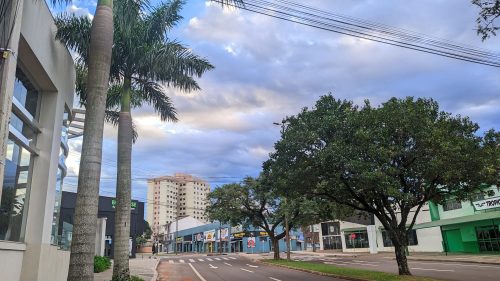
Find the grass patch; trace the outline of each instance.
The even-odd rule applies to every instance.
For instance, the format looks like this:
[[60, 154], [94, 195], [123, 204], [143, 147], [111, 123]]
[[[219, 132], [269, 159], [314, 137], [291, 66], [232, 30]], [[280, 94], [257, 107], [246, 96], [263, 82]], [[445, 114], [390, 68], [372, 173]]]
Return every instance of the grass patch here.
[[266, 263], [285, 266], [292, 268], [313, 271], [323, 273], [337, 277], [352, 278], [374, 281], [435, 281], [438, 279], [426, 278], [428, 277], [406, 276], [400, 276], [396, 274], [374, 271], [344, 267], [339, 267], [339, 266], [307, 262], [298, 261], [276, 260], [262, 260]]

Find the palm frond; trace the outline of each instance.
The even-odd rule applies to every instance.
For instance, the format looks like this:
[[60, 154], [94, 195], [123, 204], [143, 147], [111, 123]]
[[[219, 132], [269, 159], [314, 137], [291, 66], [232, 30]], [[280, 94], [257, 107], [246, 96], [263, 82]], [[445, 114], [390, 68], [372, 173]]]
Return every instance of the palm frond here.
[[87, 17], [78, 17], [74, 15], [66, 14], [59, 16], [55, 19], [55, 23], [57, 27], [56, 39], [57, 39], [64, 43], [68, 48], [73, 50], [78, 53], [79, 57], [78, 60], [86, 64], [88, 59], [88, 55], [90, 40], [91, 20]]
[[178, 121], [176, 109], [175, 109], [171, 100], [166, 94], [162, 86], [156, 82], [137, 79], [134, 79], [134, 94], [139, 95], [141, 100], [153, 106], [154, 110], [159, 114], [162, 121], [169, 121], [174, 122]]
[[147, 39], [149, 42], [160, 41], [164, 38], [166, 32], [176, 25], [182, 18], [182, 17], [179, 13], [186, 1], [182, 0], [172, 0], [170, 1], [161, 3], [159, 7], [156, 7], [150, 15], [145, 18], [145, 23], [147, 30]]
[[138, 65], [138, 74], [142, 77], [150, 77], [155, 80], [178, 88], [187, 91], [196, 90], [200, 88], [191, 76], [201, 77], [204, 72], [214, 68], [214, 66], [209, 63], [207, 59], [198, 56], [194, 54], [190, 50], [179, 43], [174, 41], [170, 41], [165, 43], [159, 43], [154, 45], [147, 51], [146, 56]]

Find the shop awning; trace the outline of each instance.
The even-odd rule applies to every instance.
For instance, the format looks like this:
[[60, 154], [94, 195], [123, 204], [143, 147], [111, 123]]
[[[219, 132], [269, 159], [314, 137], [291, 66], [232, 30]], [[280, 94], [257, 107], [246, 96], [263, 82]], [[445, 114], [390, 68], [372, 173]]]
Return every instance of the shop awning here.
[[465, 223], [476, 221], [478, 221], [496, 219], [500, 219], [500, 211], [495, 211], [493, 212], [486, 212], [467, 216], [457, 217], [458, 218], [443, 219], [435, 221], [424, 223], [418, 224], [413, 227], [413, 229], [420, 229], [440, 226]]

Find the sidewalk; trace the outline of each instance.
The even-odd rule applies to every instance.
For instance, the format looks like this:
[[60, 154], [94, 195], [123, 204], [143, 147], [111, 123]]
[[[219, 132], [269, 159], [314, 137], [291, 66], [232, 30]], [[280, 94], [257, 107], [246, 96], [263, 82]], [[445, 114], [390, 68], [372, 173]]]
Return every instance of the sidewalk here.
[[[156, 281], [156, 267], [159, 260], [158, 258], [154, 258], [150, 259], [148, 255], [140, 256], [139, 253], [136, 259], [130, 259], [129, 264], [130, 271], [131, 275], [134, 275], [140, 277], [146, 281]], [[94, 274], [94, 281], [110, 281], [112, 278], [112, 265], [111, 268], [103, 272]]]

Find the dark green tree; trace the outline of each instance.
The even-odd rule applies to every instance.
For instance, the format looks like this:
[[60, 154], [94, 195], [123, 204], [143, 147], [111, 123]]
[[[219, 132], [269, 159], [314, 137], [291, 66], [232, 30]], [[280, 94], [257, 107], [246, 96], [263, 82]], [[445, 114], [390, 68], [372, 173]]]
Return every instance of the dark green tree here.
[[405, 252], [408, 242], [408, 236], [422, 207], [430, 200], [439, 202], [446, 197], [465, 198], [493, 184], [498, 184], [498, 162], [492, 164], [492, 159], [498, 160], [498, 134], [491, 130], [484, 138], [477, 135], [478, 125], [465, 118], [440, 111], [437, 103], [429, 99], [391, 99], [378, 107], [373, 107], [368, 102], [362, 107], [355, 106], [352, 102], [334, 99], [330, 94], [321, 98], [312, 109], [305, 108], [297, 115], [286, 119], [287, 126], [280, 141], [275, 145], [276, 151], [265, 165], [266, 171], [282, 181], [281, 187], [293, 184], [295, 192], [317, 196], [348, 207], [375, 215], [383, 225], [394, 245], [400, 275], [410, 275]]
[[271, 184], [269, 186], [269, 181], [263, 180], [262, 177], [256, 178], [247, 177], [242, 183], [227, 184], [215, 189], [208, 195], [209, 205], [207, 206], [206, 213], [210, 220], [215, 220], [233, 225], [242, 225], [245, 227], [251, 226], [261, 228], [266, 232], [270, 239], [274, 249], [274, 259], [279, 259], [279, 240], [285, 237], [285, 232], [283, 227], [285, 211], [288, 212], [289, 222], [290, 229], [310, 224], [315, 220], [319, 221], [313, 204], [304, 200], [289, 200], [286, 206]]

